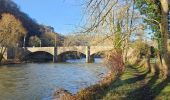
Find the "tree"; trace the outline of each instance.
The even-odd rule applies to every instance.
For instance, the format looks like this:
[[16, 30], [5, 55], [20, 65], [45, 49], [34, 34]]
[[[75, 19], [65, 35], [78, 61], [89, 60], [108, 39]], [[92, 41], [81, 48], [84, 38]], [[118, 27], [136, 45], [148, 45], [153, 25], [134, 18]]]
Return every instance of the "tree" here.
[[[15, 18], [19, 19], [22, 23], [23, 27], [27, 30], [26, 41], [26, 46], [28, 45], [29, 37], [31, 36], [35, 36], [35, 35], [39, 36], [43, 33], [40, 31], [41, 26], [33, 19], [31, 18], [25, 13], [20, 10], [18, 6], [15, 2], [14, 0], [0, 0], [0, 15], [4, 13], [9, 13], [14, 16], [15, 16]], [[24, 38], [23, 39], [23, 36], [20, 40], [22, 43]], [[23, 43], [20, 44], [20, 45], [21, 46]]]
[[136, 0], [136, 4], [139, 9], [141, 13], [141, 14], [145, 15], [144, 21], [148, 24], [150, 29], [151, 29], [154, 34], [154, 38], [158, 41], [158, 46], [159, 52], [158, 57], [160, 65], [159, 66], [161, 74], [166, 78], [168, 76], [169, 72], [169, 68], [170, 64], [169, 62], [170, 58], [168, 50], [168, 42], [167, 44], [168, 36], [168, 18], [169, 4], [168, 0]]
[[[117, 67], [118, 70], [120, 72], [116, 72], [118, 74], [122, 72], [124, 68], [124, 66], [127, 62], [127, 53], [129, 49], [130, 41], [131, 41], [130, 38], [131, 38], [133, 34], [138, 33], [137, 31], [143, 30], [143, 24], [140, 17], [138, 12], [134, 9], [134, 1], [132, 0], [87, 0], [87, 11], [88, 17], [87, 19], [89, 22], [84, 29], [85, 29], [85, 32], [90, 33], [88, 32], [95, 33], [101, 33], [102, 35], [106, 37], [100, 41], [105, 41], [106, 39], [110, 39], [111, 42], [112, 40], [112, 46], [114, 46], [114, 50], [112, 52], [111, 51], [107, 57], [108, 60], [113, 60], [107, 62], [111, 62], [110, 64], [113, 68], [115, 72], [115, 69]], [[118, 59], [120, 60], [117, 65], [121, 65], [120, 66], [115, 66], [114, 66], [116, 62], [114, 59]], [[122, 67], [120, 68], [118, 68], [118, 67]], [[122, 70], [119, 69], [123, 68], [122, 69]]]
[[20, 38], [26, 34], [26, 30], [23, 27], [21, 22], [12, 15], [8, 13], [5, 13], [1, 15], [0, 24], [0, 46], [1, 44], [0, 53], [0, 63], [2, 60], [3, 56], [6, 51], [7, 47], [13, 47], [18, 45], [19, 43]]
[[63, 45], [66, 46], [86, 46], [91, 45], [89, 43], [91, 39], [91, 37], [87, 37], [87, 35], [81, 34], [71, 34], [73, 35], [69, 35], [65, 36]]
[[[54, 33], [48, 32], [49, 33], [45, 33], [41, 35], [42, 46], [47, 46], [45, 47], [50, 46], [55, 46], [55, 38], [57, 38], [57, 37]], [[58, 41], [57, 39], [56, 41]]]
[[41, 41], [39, 37], [35, 36], [31, 36], [29, 40], [29, 46], [31, 46], [40, 47], [41, 45]]
[[44, 25], [41, 25], [40, 31], [43, 33], [39, 36], [41, 40], [42, 44], [42, 46], [48, 47], [49, 46], [55, 46], [55, 45], [57, 46], [61, 46], [64, 38], [63, 36], [55, 32], [53, 27]]

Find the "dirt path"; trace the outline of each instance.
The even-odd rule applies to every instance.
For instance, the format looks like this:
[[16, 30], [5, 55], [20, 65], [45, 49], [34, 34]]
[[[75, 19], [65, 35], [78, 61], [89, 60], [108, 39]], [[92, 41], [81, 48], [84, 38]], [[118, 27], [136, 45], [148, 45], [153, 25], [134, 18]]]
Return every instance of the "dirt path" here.
[[[121, 78], [111, 85], [110, 86], [106, 93], [106, 95], [101, 99], [108, 100], [156, 100], [170, 100], [170, 92], [168, 91], [167, 93], [167, 89], [168, 90], [170, 90], [170, 82], [168, 79], [163, 81], [159, 79], [158, 75], [154, 75], [149, 73], [141, 68], [139, 68], [129, 67], [122, 76]], [[166, 91], [164, 90], [166, 87]], [[166, 92], [161, 92], [164, 91]]]

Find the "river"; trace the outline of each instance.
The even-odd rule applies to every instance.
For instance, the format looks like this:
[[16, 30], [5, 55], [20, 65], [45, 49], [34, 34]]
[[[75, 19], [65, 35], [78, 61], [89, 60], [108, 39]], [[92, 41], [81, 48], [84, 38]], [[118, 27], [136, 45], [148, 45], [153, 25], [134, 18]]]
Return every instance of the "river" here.
[[74, 94], [80, 90], [81, 89], [89, 86], [95, 84], [101, 79], [102, 73], [107, 73], [108, 69], [105, 67], [103, 67], [104, 65], [100, 63], [93, 63], [89, 64], [82, 62], [85, 60], [81, 61], [73, 61], [69, 60], [68, 63], [30, 63], [26, 64], [6, 65], [0, 66], [0, 100], [50, 100], [52, 99], [52, 95], [54, 91], [58, 89], [63, 88]]

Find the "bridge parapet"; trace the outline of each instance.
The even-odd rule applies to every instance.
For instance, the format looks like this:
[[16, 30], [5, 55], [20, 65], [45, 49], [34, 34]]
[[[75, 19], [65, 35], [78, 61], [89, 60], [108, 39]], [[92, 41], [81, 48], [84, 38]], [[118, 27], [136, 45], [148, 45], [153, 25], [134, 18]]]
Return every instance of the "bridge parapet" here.
[[31, 53], [38, 52], [42, 52], [40, 51], [50, 53], [52, 56], [53, 54], [53, 61], [56, 62], [57, 62], [59, 55], [61, 55], [61, 54], [66, 52], [73, 51], [79, 52], [85, 55], [86, 55], [86, 62], [90, 62], [90, 60], [93, 54], [104, 51], [112, 50], [115, 47], [109, 46], [72, 46], [68, 47], [30, 47], [20, 48], [14, 49], [16, 48], [11, 49], [10, 52], [17, 53], [14, 51], [16, 51], [22, 55], [23, 56], [25, 56]]
[[37, 52], [41, 51], [51, 53], [49, 54], [54, 55], [54, 47], [27, 47], [24, 49], [30, 52]]
[[93, 54], [105, 51], [107, 51], [111, 50], [115, 47], [112, 46], [90, 46], [90, 55], [94, 55]]
[[74, 51], [79, 52], [86, 55], [86, 46], [72, 46], [68, 47], [57, 47], [57, 55], [59, 55], [66, 52], [70, 51]]

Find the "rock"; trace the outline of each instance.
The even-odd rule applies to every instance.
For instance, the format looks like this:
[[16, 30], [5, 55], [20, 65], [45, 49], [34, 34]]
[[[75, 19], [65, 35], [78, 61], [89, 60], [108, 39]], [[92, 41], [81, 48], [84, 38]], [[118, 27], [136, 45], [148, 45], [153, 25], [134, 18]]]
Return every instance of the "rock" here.
[[68, 91], [63, 89], [60, 89], [56, 91], [53, 95], [53, 100], [76, 100], [74, 96], [69, 92]]

